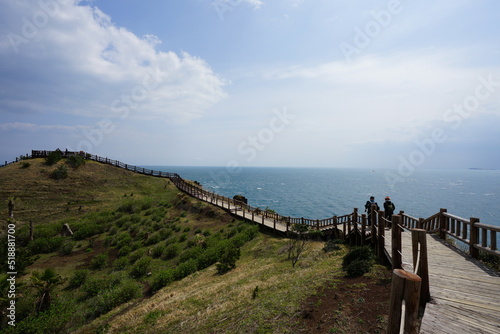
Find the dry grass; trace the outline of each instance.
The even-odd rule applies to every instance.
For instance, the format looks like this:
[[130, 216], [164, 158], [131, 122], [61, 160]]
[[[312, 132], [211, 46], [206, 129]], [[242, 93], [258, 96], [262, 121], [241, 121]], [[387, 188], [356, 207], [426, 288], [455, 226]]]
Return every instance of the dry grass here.
[[[139, 198], [151, 194], [166, 193], [164, 189], [170, 182], [166, 180], [133, 173], [119, 168], [91, 161], [79, 167], [76, 171], [68, 166], [68, 178], [61, 180], [50, 179], [49, 174], [65, 161], [61, 161], [53, 166], [45, 165], [44, 160], [40, 158], [27, 160], [31, 166], [23, 169], [20, 162], [0, 168], [0, 217], [7, 217], [7, 202], [10, 197], [15, 197], [15, 218], [18, 223], [22, 224], [33, 220], [35, 224], [44, 223], [103, 210], [114, 206], [123, 200], [124, 195], [134, 194], [134, 198]], [[171, 183], [168, 188], [173, 189]]]
[[320, 249], [325, 245], [321, 242], [312, 242], [305, 256], [294, 269], [282, 251], [287, 241], [262, 234], [254, 240], [243, 247], [242, 257], [237, 263], [237, 268], [222, 276], [218, 275], [214, 266], [192, 275], [161, 290], [153, 296], [133, 305], [127, 305], [108, 314], [80, 331], [80, 333], [92, 333], [98, 328], [106, 328], [108, 333], [269, 333], [291, 333], [293, 325], [298, 319], [298, 311], [302, 302], [320, 286], [333, 277], [334, 273], [338, 271], [344, 251], [340, 251], [335, 255], [325, 253]]

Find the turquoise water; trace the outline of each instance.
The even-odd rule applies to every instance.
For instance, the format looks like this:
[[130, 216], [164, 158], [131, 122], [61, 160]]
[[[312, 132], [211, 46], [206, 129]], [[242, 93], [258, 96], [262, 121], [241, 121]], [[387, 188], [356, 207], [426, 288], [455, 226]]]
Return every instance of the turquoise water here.
[[[478, 217], [482, 223], [500, 226], [500, 170], [416, 170], [408, 177], [400, 177], [396, 171], [386, 170], [329, 168], [271, 168], [243, 167], [233, 170], [223, 167], [143, 166], [151, 169], [178, 173], [183, 178], [200, 182], [205, 189], [229, 197], [239, 194], [244, 195], [252, 206], [272, 209], [280, 214], [293, 217], [302, 217], [312, 219], [321, 219], [351, 213], [355, 206], [361, 210], [371, 194], [382, 207], [385, 196], [389, 195], [396, 206], [396, 211], [403, 210], [411, 216], [426, 218], [438, 212], [442, 208], [447, 208], [449, 213], [465, 218]], [[393, 182], [393, 175], [398, 176], [397, 182]]]

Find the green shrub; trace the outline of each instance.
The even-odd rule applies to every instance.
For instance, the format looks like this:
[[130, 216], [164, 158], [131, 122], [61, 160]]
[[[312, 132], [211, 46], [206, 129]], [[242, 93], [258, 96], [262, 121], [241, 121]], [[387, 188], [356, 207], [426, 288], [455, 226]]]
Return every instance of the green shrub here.
[[132, 250], [131, 246], [128, 245], [121, 248], [120, 249], [118, 253], [118, 257], [124, 257], [131, 253], [132, 251]]
[[58, 250], [61, 246], [65, 240], [64, 238], [60, 236], [49, 238], [38, 238], [34, 240], [29, 242], [28, 246], [32, 254], [41, 254], [54, 252]]
[[135, 212], [136, 209], [134, 205], [136, 203], [132, 200], [128, 200], [118, 207], [117, 211], [120, 212], [131, 214]]
[[197, 259], [204, 251], [202, 247], [197, 246], [197, 247], [188, 248], [181, 253], [179, 257], [179, 262], [185, 262], [189, 260], [190, 259]]
[[129, 262], [130, 264], [134, 264], [137, 261], [144, 256], [144, 251], [142, 250], [138, 250], [132, 253], [128, 256]]
[[71, 166], [71, 167], [76, 169], [77, 168], [86, 163], [84, 157], [80, 156], [71, 156], [67, 158], [66, 163]]
[[339, 239], [331, 239], [326, 242], [323, 248], [323, 251], [326, 252], [337, 251], [341, 249], [341, 246], [339, 245], [343, 244], [343, 240]]
[[118, 259], [116, 259], [113, 263], [113, 268], [116, 270], [122, 270], [126, 268], [129, 263], [129, 261], [126, 257], [122, 257]]
[[151, 256], [154, 258], [158, 258], [162, 256], [165, 250], [166, 246], [164, 245], [158, 245], [152, 248]]
[[344, 269], [346, 272], [346, 276], [351, 277], [355, 277], [360, 276], [370, 271], [373, 265], [374, 264], [370, 261], [364, 260], [355, 260], [345, 267]]
[[28, 162], [21, 162], [21, 168], [25, 169], [26, 168], [30, 167], [32, 165]]
[[93, 297], [97, 295], [103, 291], [108, 288], [109, 284], [108, 280], [104, 278], [88, 278], [82, 286], [82, 290], [85, 294], [84, 299], [88, 298]]
[[223, 274], [227, 272], [236, 267], [236, 262], [240, 257], [240, 249], [236, 247], [232, 246], [233, 247], [229, 246], [224, 249], [224, 250], [222, 254], [219, 259], [219, 261], [216, 266], [218, 274]]
[[152, 286], [152, 291], [155, 292], [166, 286], [174, 281], [174, 272], [171, 268], [163, 270], [154, 278]]
[[151, 261], [151, 257], [142, 257], [141, 259], [137, 260], [131, 269], [129, 273], [131, 277], [135, 278], [139, 278], [145, 275], [146, 275], [149, 270]]
[[68, 284], [69, 289], [74, 289], [78, 288], [84, 284], [87, 279], [88, 274], [88, 270], [76, 270], [70, 278]]
[[[30, 334], [59, 333], [64, 333], [68, 330], [67, 325], [73, 317], [77, 309], [74, 303], [65, 301], [60, 301], [56, 300], [49, 310], [40, 313], [36, 315], [32, 315], [26, 318], [22, 321], [20, 321], [19, 313], [17, 312], [15, 327], [9, 326], [10, 328], [3, 330], [7, 334], [15, 333]], [[16, 304], [16, 312], [18, 309], [18, 304]]]
[[161, 235], [158, 233], [154, 233], [150, 235], [144, 242], [145, 245], [153, 245], [161, 241]]
[[175, 280], [179, 280], [197, 271], [198, 264], [197, 263], [196, 259], [191, 259], [187, 261], [180, 264], [174, 269], [173, 274]]
[[116, 244], [116, 248], [120, 249], [124, 247], [129, 246], [132, 244], [133, 240], [131, 236], [127, 232], [123, 232], [118, 235]]
[[71, 254], [76, 243], [74, 241], [70, 240], [64, 240], [59, 250], [60, 254], [63, 255], [69, 255]]
[[121, 284], [106, 290], [98, 295], [88, 302], [90, 309], [87, 315], [87, 319], [91, 320], [109, 312], [114, 308], [131, 300], [141, 296], [141, 287], [139, 283], [130, 280], [126, 280]]
[[98, 270], [101, 269], [108, 265], [109, 257], [108, 253], [101, 253], [103, 254], [96, 255], [92, 260], [90, 264], [90, 268]]
[[179, 249], [180, 249], [178, 244], [173, 244], [166, 246], [166, 247], [163, 253], [163, 259], [167, 260], [175, 258], [179, 253]]
[[374, 255], [372, 249], [368, 246], [362, 246], [360, 247], [355, 247], [352, 249], [344, 256], [342, 264], [343, 269], [345, 270], [348, 277], [353, 277], [362, 275], [370, 271], [374, 261]]
[[68, 174], [67, 169], [65, 166], [61, 165], [49, 174], [49, 175], [52, 179], [59, 180], [66, 178], [67, 178]]
[[59, 161], [63, 158], [62, 153], [60, 150], [56, 150], [49, 153], [45, 158], [45, 163], [50, 166], [53, 165]]

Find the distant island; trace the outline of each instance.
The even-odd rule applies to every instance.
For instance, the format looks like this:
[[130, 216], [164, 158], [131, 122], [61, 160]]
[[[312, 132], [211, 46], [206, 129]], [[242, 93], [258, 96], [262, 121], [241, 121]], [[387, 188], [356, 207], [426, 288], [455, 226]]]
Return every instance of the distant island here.
[[469, 168], [469, 170], [496, 170], [498, 169], [490, 168]]

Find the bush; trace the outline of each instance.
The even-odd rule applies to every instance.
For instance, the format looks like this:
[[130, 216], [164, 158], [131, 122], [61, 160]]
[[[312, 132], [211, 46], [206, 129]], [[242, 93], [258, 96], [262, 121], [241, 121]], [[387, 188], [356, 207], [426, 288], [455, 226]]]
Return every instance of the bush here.
[[364, 260], [355, 260], [345, 267], [344, 269], [346, 272], [346, 276], [351, 277], [355, 277], [360, 276], [370, 271], [373, 265], [374, 264], [370, 261]]
[[122, 270], [126, 268], [129, 262], [127, 258], [125, 256], [114, 261], [113, 266], [115, 270]]
[[88, 302], [91, 307], [91, 311], [87, 315], [87, 319], [93, 319], [112, 310], [114, 308], [120, 305], [138, 297], [141, 295], [141, 287], [139, 283], [127, 280], [121, 284], [114, 287], [106, 290]]
[[158, 258], [162, 256], [164, 252], [166, 247], [163, 245], [158, 245], [154, 247], [153, 246], [151, 256], [154, 258]]
[[331, 239], [333, 240], [328, 240], [325, 244], [323, 248], [323, 251], [326, 252], [337, 251], [341, 249], [340, 245], [343, 244], [343, 240], [339, 239]]
[[60, 254], [63, 255], [70, 255], [72, 252], [75, 245], [75, 242], [70, 240], [65, 240], [62, 244], [59, 250]]
[[103, 268], [108, 265], [109, 257], [108, 253], [101, 253], [103, 254], [96, 255], [92, 260], [90, 264], [90, 268], [98, 270]]
[[65, 166], [60, 166], [52, 172], [51, 171], [50, 176], [52, 179], [59, 180], [66, 178], [67, 178], [68, 174], [67, 169]]
[[372, 249], [368, 246], [364, 246], [360, 247], [355, 247], [352, 249], [344, 256], [342, 264], [343, 269], [345, 270], [348, 277], [352, 277], [359, 276], [370, 271], [373, 264], [374, 259], [374, 255]]
[[187, 261], [180, 264], [174, 269], [173, 274], [175, 280], [179, 280], [197, 271], [197, 262], [195, 259], [191, 259]]
[[168, 260], [175, 258], [179, 253], [179, 248], [178, 244], [171, 244], [166, 247], [163, 253], [163, 259]]
[[75, 271], [71, 277], [70, 277], [68, 286], [70, 289], [74, 289], [78, 288], [84, 284], [87, 279], [88, 274], [88, 270], [79, 270]]
[[50, 166], [53, 165], [59, 161], [63, 158], [62, 153], [60, 150], [56, 150], [49, 153], [45, 159], [45, 163]]
[[32, 254], [41, 254], [54, 252], [58, 250], [64, 242], [64, 238], [60, 236], [49, 238], [39, 238], [32, 241], [28, 244], [28, 246]]
[[29, 167], [32, 165], [28, 162], [21, 162], [21, 168], [25, 168], [24, 169]]
[[174, 281], [174, 273], [172, 269], [167, 269], [162, 271], [154, 278], [152, 286], [152, 291], [155, 292], [166, 286]]
[[222, 275], [223, 274], [227, 272], [236, 267], [236, 262], [240, 257], [240, 249], [236, 247], [227, 246], [224, 250], [216, 266], [218, 274]]
[[85, 159], [81, 156], [74, 155], [67, 158], [66, 163], [71, 166], [71, 167], [76, 169], [77, 168], [82, 165], [85, 164]]
[[133, 278], [139, 278], [143, 276], [148, 272], [150, 265], [151, 261], [151, 257], [142, 257], [142, 258], [136, 261], [129, 273]]

